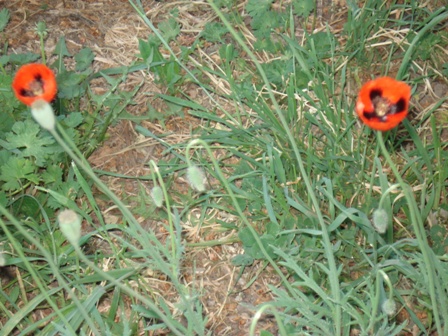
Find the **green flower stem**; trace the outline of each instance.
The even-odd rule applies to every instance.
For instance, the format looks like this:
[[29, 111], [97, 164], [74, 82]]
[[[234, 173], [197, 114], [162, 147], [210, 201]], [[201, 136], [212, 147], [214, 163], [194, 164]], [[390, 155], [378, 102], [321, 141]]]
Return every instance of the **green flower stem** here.
[[270, 304], [265, 304], [257, 311], [252, 321], [249, 332], [249, 336], [253, 336], [257, 334], [255, 334], [255, 329], [258, 321], [262, 316], [264, 312], [264, 311], [269, 309], [269, 312], [273, 314], [277, 322], [277, 323], [279, 330], [279, 335], [283, 336], [287, 336], [288, 334], [283, 324], [278, 312], [274, 306]]
[[393, 286], [391, 281], [388, 275], [383, 270], [379, 270], [379, 273], [382, 275], [383, 279], [386, 283], [388, 287], [389, 291], [388, 299], [391, 300], [393, 300]]
[[304, 166], [303, 161], [297, 146], [296, 141], [280, 108], [274, 96], [272, 88], [264, 70], [254, 54], [242, 39], [240, 35], [235, 30], [226, 17], [218, 8], [213, 1], [207, 0], [210, 5], [234, 38], [251, 59], [254, 63], [264, 82], [266, 89], [275, 111], [284, 129], [297, 161], [299, 169], [302, 179], [306, 186], [307, 191], [320, 225], [325, 253], [328, 263], [328, 274], [332, 297], [334, 304], [332, 308], [333, 312], [335, 326], [334, 331], [335, 335], [342, 335], [342, 326], [341, 291], [339, 281], [339, 272], [334, 254], [333, 247], [324, 219], [323, 215], [320, 209], [320, 204], [317, 198], [313, 187]]
[[379, 309], [381, 297], [382, 278], [379, 271], [378, 270], [376, 274], [375, 289], [375, 295], [373, 299], [371, 313], [369, 320], [370, 320], [367, 330], [370, 330], [371, 334], [375, 336], [375, 326], [377, 322], [378, 317], [377, 317]]
[[381, 195], [380, 200], [378, 206], [378, 208], [384, 208], [384, 202], [386, 201], [386, 197], [392, 192], [396, 190], [401, 185], [397, 184], [393, 184]]
[[[374, 159], [370, 176], [370, 185], [371, 187], [374, 183], [376, 172], [377, 167], [376, 166], [376, 162]], [[371, 207], [371, 201], [373, 190], [372, 188], [369, 188], [366, 196], [366, 200], [365, 203], [367, 207]], [[367, 144], [364, 149], [362, 157], [365, 158], [367, 157], [367, 146], [368, 148]], [[374, 157], [378, 157], [379, 149], [379, 145], [377, 145], [375, 149], [375, 152]], [[365, 165], [366, 160], [364, 159], [362, 163], [362, 165], [360, 171], [365, 171]], [[359, 84], [360, 88], [361, 84]]]
[[[433, 313], [437, 329], [439, 335], [447, 335], [447, 333], [443, 333], [443, 331], [439, 313], [439, 308], [436, 291], [435, 290], [436, 282], [435, 278], [436, 274], [434, 267], [430, 248], [427, 241], [423, 222], [421, 217], [418, 213], [418, 206], [409, 185], [405, 183], [390, 156], [385, 146], [382, 131], [377, 132], [378, 141], [383, 155], [393, 172], [402, 190], [409, 207], [410, 217], [413, 228], [420, 248], [422, 253], [427, 275], [430, 298], [431, 298]], [[442, 307], [445, 319], [447, 321], [447, 312], [446, 314], [447, 307]], [[448, 333], [448, 328], [445, 329]]]
[[0, 63], [0, 69], [2, 72], [5, 77], [7, 74], [7, 73], [3, 65]]
[[[119, 208], [125, 217], [128, 223], [135, 225], [137, 229], [144, 233], [143, 230], [127, 207], [95, 174], [90, 166], [83, 156], [78, 156], [74, 152], [59, 135], [56, 130], [49, 131], [54, 137], [59, 144], [75, 163], [82, 169], [86, 172], [86, 173], [100, 189], [103, 193], [109, 197]], [[63, 135], [65, 132], [62, 127], [58, 127], [58, 129]], [[75, 150], [79, 155], [80, 155], [79, 150]], [[69, 138], [65, 135], [64, 135], [64, 139]]]
[[202, 242], [192, 243], [187, 243], [186, 246], [194, 248], [209, 248], [207, 247], [226, 245], [235, 243], [240, 242], [240, 239], [236, 237], [233, 237], [229, 238], [214, 240], [210, 240]]
[[234, 116], [225, 109], [219, 102], [210, 92], [204, 85], [195, 75], [189, 67], [184, 64], [170, 46], [170, 45], [163, 37], [159, 31], [155, 27], [151, 21], [147, 17], [143, 8], [140, 0], [135, 1], [133, 0], [129, 0], [129, 2], [134, 9], [142, 20], [152, 31], [169, 53], [175, 62], [182, 68], [192, 81], [202, 88], [205, 94], [215, 106], [231, 120], [237, 123]]
[[[150, 160], [150, 164], [153, 169], [153, 171], [157, 177], [159, 181], [158, 181], [161, 188], [163, 192], [167, 210], [170, 236], [171, 240], [171, 244], [172, 260], [176, 260], [177, 251], [176, 250], [176, 236], [174, 230], [173, 220], [172, 218], [171, 207], [168, 193], [158, 167], [153, 160]], [[173, 274], [178, 274], [177, 263], [172, 263]]]
[[437, 25], [444, 21], [448, 19], [448, 11], [442, 6], [432, 14], [432, 18], [415, 36], [412, 40], [404, 55], [399, 69], [396, 77], [400, 80], [402, 79], [407, 71], [410, 64], [412, 60], [412, 57], [415, 52], [419, 42], [427, 33]]
[[[66, 292], [86, 321], [95, 335], [101, 336], [94, 323], [85, 310], [83, 305], [74, 294], [66, 282], [64, 278], [60, 275], [58, 267], [56, 266], [50, 253], [43, 247], [41, 243], [28, 232], [20, 222], [1, 205], [0, 206], [0, 213], [7, 218], [24, 237], [31, 243], [36, 246], [47, 262], [51, 269], [53, 274], [61, 286]], [[76, 335], [76, 331], [72, 327], [70, 323], [55, 302], [51, 298], [48, 293], [48, 290], [41, 281], [35, 269], [28, 260], [23, 251], [23, 249], [16, 240], [7, 227], [3, 220], [0, 219], [0, 225], [7, 236], [9, 242], [10, 242], [30, 273], [40, 291], [43, 295], [48, 303], [52, 308], [64, 324], [64, 325], [72, 335]]]
[[200, 145], [206, 150], [210, 158], [215, 169], [215, 172], [219, 177], [222, 183], [227, 191], [230, 198], [239, 216], [247, 228], [249, 229], [261, 251], [267, 260], [275, 270], [282, 280], [283, 284], [288, 290], [290, 293], [294, 293], [294, 290], [283, 273], [274, 261], [269, 255], [263, 245], [258, 234], [249, 222], [238, 203], [235, 194], [234, 194], [230, 185], [226, 178], [223, 174], [220, 168], [218, 163], [206, 142], [200, 139], [195, 139], [188, 144], [186, 148], [186, 153], [187, 162], [190, 162], [189, 158], [188, 158], [191, 148], [195, 146]]
[[48, 33], [47, 34], [47, 30], [46, 23], [43, 21], [41, 21], [36, 24], [36, 29], [35, 27], [36, 33], [39, 37], [40, 42], [40, 46], [42, 61], [43, 64], [46, 64], [45, 48], [44, 41], [44, 37], [46, 37]]
[[[68, 144], [68, 145], [82, 162], [84, 163], [82, 164], [89, 166], [89, 165], [83, 154], [82, 154], [78, 148], [67, 134], [64, 129], [62, 125], [58, 123], [56, 123], [56, 128], [62, 136], [64, 143]], [[52, 135], [54, 136], [53, 132]]]
[[[124, 216], [127, 222], [132, 225], [144, 236], [145, 232], [136, 220], [128, 208], [95, 174], [92, 169], [83, 156], [79, 157], [75, 154], [73, 150], [68, 146], [57, 132], [55, 128], [50, 132], [65, 151], [81, 169], [83, 169], [85, 172], [99, 188], [107, 196], [116, 204]], [[120, 288], [125, 292], [141, 301], [154, 311], [170, 330], [177, 335], [184, 335], [174, 325], [168, 317], [152, 302], [121, 283], [101, 270], [88, 260], [77, 247], [77, 251], [83, 261], [89, 264], [97, 272]], [[62, 127], [57, 127], [60, 132], [64, 134], [64, 139], [68, 138], [65, 133]], [[176, 276], [176, 273], [171, 276]]]
[[41, 55], [43, 64], [46, 64], [46, 58], [45, 54], [44, 43], [43, 37], [40, 33], [39, 35], [41, 47]]
[[157, 306], [156, 304], [151, 301], [146, 297], [136, 292], [126, 284], [122, 283], [120, 279], [116, 279], [112, 276], [105, 272], [88, 259], [83, 253], [79, 246], [74, 245], [75, 250], [82, 261], [91, 268], [98, 274], [100, 274], [106, 280], [110, 281], [110, 283], [132, 297], [138, 300], [145, 305], [151, 310], [165, 323], [166, 327], [170, 329], [172, 333], [179, 336], [183, 336], [186, 334], [178, 330], [174, 325]]
[[375, 326], [381, 316], [377, 316], [380, 310], [380, 305], [382, 304], [382, 300], [384, 300], [382, 293], [384, 293], [384, 283], [385, 281], [389, 289], [389, 293], [388, 298], [389, 300], [393, 300], [393, 287], [390, 280], [388, 276], [383, 270], [379, 269], [376, 275], [376, 294], [373, 301], [371, 314], [369, 326], [368, 326], [367, 330], [370, 330], [372, 335], [374, 335], [378, 332], [375, 330]]
[[[388, 226], [386, 230], [386, 236], [385, 238], [388, 244], [392, 244], [393, 242], [393, 212], [389, 206], [389, 209], [390, 221], [388, 221]], [[378, 208], [383, 208], [384, 210], [384, 202], [386, 202], [387, 198], [388, 195], [399, 187], [399, 184], [395, 184], [391, 186], [381, 195], [381, 197], [378, 206]], [[374, 157], [378, 158], [378, 154]]]

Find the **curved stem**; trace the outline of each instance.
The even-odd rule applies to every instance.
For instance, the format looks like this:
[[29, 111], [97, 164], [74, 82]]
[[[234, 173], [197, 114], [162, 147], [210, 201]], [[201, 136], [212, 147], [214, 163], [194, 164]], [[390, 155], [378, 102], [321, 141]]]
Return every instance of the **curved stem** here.
[[[102, 192], [108, 196], [118, 207], [124, 216], [129, 225], [133, 225], [143, 236], [145, 232], [126, 205], [98, 178], [83, 156], [78, 157], [59, 135], [55, 129], [49, 131], [50, 132], [68, 155], [72, 158], [75, 163], [84, 170], [85, 173], [89, 176]], [[110, 281], [120, 288], [125, 292], [141, 301], [151, 308], [173, 333], [177, 335], [181, 335], [183, 334], [161, 310], [151, 301], [145, 298], [141, 295], [123, 285], [114, 278], [102, 271], [91, 263], [88, 264], [90, 265], [106, 279]], [[77, 251], [83, 261], [88, 262], [87, 258], [82, 253], [78, 247]], [[59, 131], [63, 133], [64, 131], [62, 127], [58, 127]], [[176, 273], [171, 275], [175, 277]]]
[[[171, 207], [168, 193], [159, 169], [155, 162], [152, 160], [150, 160], [150, 164], [153, 170], [158, 179], [158, 182], [161, 188], [164, 195], [164, 198], [166, 205], [168, 217], [168, 226], [171, 240], [171, 244], [172, 260], [175, 261], [177, 253], [176, 242], [176, 238], [171, 210]], [[178, 264], [172, 261], [172, 267], [173, 275], [178, 275]]]
[[186, 153], [189, 153], [191, 148], [199, 144], [206, 150], [211, 160], [216, 172], [228, 193], [231, 200], [237, 212], [244, 224], [250, 231], [253, 237], [261, 251], [266, 259], [271, 265], [275, 270], [282, 280], [283, 284], [292, 295], [294, 290], [283, 273], [278, 266], [270, 256], [266, 250], [259, 236], [244, 214], [230, 185], [226, 178], [222, 172], [214, 156], [206, 142], [200, 139], [195, 139], [188, 144], [186, 148]]
[[[59, 267], [55, 264], [51, 255], [37, 239], [27, 230], [23, 226], [20, 222], [1, 205], [0, 206], [0, 213], [8, 219], [20, 233], [27, 240], [35, 246], [44, 257], [55, 277], [60, 285], [73, 302], [91, 329], [92, 333], [95, 335], [101, 335], [82, 304], [64, 279], [59, 272]], [[67, 318], [50, 296], [48, 290], [41, 281], [35, 269], [23, 252], [23, 249], [16, 245], [17, 243], [14, 237], [9, 230], [4, 222], [0, 219], [0, 226], [8, 238], [9, 243], [13, 245], [16, 251], [30, 273], [40, 291], [66, 328], [74, 336], [76, 332]]]
[[281, 319], [278, 312], [274, 306], [270, 304], [265, 304], [257, 311], [252, 321], [249, 332], [249, 336], [254, 336], [255, 334], [255, 329], [258, 322], [261, 317], [266, 310], [270, 309], [270, 311], [269, 312], [273, 314], [277, 322], [277, 323], [279, 330], [279, 335], [284, 336], [288, 335], [288, 333], [285, 328]]
[[210, 5], [234, 38], [254, 63], [263, 80], [270, 100], [286, 134], [297, 162], [302, 179], [306, 186], [307, 190], [321, 229], [324, 250], [328, 265], [328, 276], [332, 295], [334, 303], [333, 308], [335, 326], [333, 334], [338, 335], [342, 334], [342, 319], [341, 294], [339, 280], [339, 273], [334, 254], [333, 247], [321, 209], [313, 187], [304, 166], [303, 161], [294, 137], [275, 97], [271, 85], [263, 68], [253, 52], [246, 44], [241, 37], [235, 30], [223, 13], [221, 12], [213, 1], [207, 0]]
[[383, 155], [393, 172], [397, 180], [403, 191], [404, 195], [409, 207], [410, 218], [419, 246], [421, 250], [427, 275], [428, 283], [428, 287], [432, 305], [434, 317], [437, 329], [439, 335], [443, 335], [439, 312], [439, 308], [435, 288], [435, 280], [436, 274], [430, 252], [430, 248], [426, 239], [424, 225], [421, 217], [418, 213], [418, 206], [409, 185], [403, 180], [396, 166], [392, 160], [385, 146], [382, 132], [378, 130], [377, 135], [379, 144]]

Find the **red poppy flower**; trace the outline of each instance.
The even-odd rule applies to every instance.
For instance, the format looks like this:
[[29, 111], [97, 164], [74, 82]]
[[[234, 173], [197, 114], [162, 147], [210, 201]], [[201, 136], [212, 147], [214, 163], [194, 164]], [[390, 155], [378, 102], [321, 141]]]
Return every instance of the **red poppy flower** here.
[[17, 72], [12, 84], [13, 89], [18, 100], [29, 106], [37, 100], [41, 99], [50, 102], [54, 99], [57, 91], [57, 85], [54, 73], [46, 66], [42, 64], [33, 63], [22, 66]]
[[405, 83], [389, 77], [382, 77], [368, 82], [361, 88], [355, 109], [361, 121], [371, 128], [376, 130], [385, 131], [389, 130], [397, 126], [408, 114], [409, 102], [411, 95], [411, 88]]

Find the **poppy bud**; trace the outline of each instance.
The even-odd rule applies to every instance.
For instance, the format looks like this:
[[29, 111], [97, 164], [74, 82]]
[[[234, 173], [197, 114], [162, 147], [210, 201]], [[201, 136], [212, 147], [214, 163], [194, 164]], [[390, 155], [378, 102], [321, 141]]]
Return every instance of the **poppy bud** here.
[[56, 121], [55, 115], [53, 110], [50, 104], [43, 100], [39, 99], [31, 104], [31, 113], [33, 117], [40, 126], [46, 130], [51, 131], [55, 129]]
[[203, 192], [206, 190], [205, 183], [205, 178], [204, 174], [201, 169], [197, 166], [193, 165], [187, 168], [187, 179], [191, 187], [199, 192]]
[[79, 245], [79, 240], [81, 236], [81, 218], [72, 210], [68, 209], [60, 212], [57, 218], [60, 226], [61, 231], [67, 239], [72, 245]]

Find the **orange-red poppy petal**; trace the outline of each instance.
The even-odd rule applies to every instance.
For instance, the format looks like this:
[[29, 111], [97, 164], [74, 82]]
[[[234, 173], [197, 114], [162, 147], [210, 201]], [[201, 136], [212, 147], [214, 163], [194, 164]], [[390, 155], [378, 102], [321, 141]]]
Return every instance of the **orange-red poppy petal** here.
[[389, 77], [382, 77], [368, 82], [361, 88], [356, 105], [355, 110], [362, 122], [372, 129], [383, 131], [389, 130], [397, 126], [408, 114], [409, 103], [411, 96], [411, 88], [405, 83]]
[[41, 99], [50, 102], [55, 98], [57, 91], [57, 85], [55, 76], [52, 70], [50, 70], [46, 65], [35, 63], [22, 66], [17, 72], [12, 83], [12, 87], [18, 100], [29, 106], [37, 100]]

